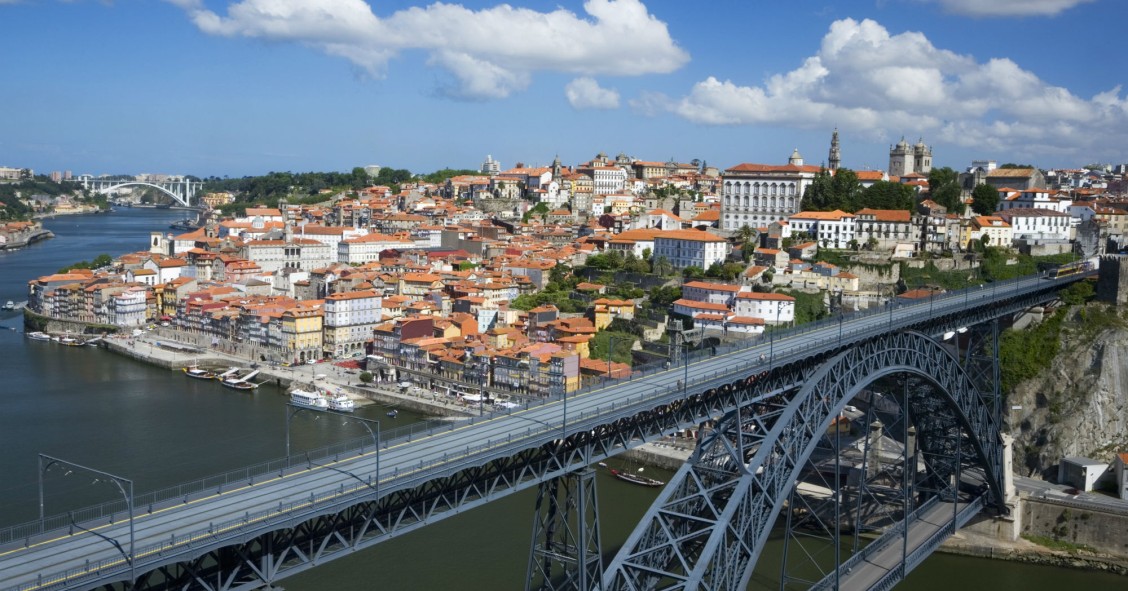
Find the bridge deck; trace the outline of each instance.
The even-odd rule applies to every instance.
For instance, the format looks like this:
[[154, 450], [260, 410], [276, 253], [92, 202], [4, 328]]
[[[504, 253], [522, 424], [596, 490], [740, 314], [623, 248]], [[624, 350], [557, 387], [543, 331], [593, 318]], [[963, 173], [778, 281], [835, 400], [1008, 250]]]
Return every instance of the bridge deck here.
[[[331, 465], [287, 473], [237, 489], [153, 510], [139, 508], [134, 522], [137, 572], [169, 562], [172, 555], [186, 559], [217, 545], [234, 543], [327, 511], [326, 507], [372, 497], [376, 485], [381, 493], [414, 487], [426, 481], [544, 445], [568, 434], [584, 431], [668, 403], [690, 393], [765, 371], [774, 365], [794, 362], [891, 331], [913, 326], [937, 316], [978, 309], [1022, 295], [1041, 293], [1077, 278], [1047, 279], [1033, 277], [985, 288], [973, 289], [792, 331], [774, 341], [713, 356], [688, 366], [656, 372], [613, 385], [584, 392], [488, 420], [467, 421], [443, 432], [409, 441], [381, 442], [388, 446], [379, 452], [380, 472], [376, 478], [377, 455], [374, 451]], [[70, 535], [65, 529], [31, 540], [27, 547], [18, 542], [0, 549], [0, 580], [13, 589], [80, 587], [88, 574], [97, 571], [104, 582], [107, 570], [116, 570], [123, 579], [130, 573], [122, 553], [101, 537], [80, 531]], [[115, 539], [128, 551], [129, 529], [124, 514], [119, 514], [116, 523], [97, 526], [98, 534]], [[370, 486], [357, 481], [372, 478], [379, 482]], [[675, 385], [685, 379], [686, 391]]]

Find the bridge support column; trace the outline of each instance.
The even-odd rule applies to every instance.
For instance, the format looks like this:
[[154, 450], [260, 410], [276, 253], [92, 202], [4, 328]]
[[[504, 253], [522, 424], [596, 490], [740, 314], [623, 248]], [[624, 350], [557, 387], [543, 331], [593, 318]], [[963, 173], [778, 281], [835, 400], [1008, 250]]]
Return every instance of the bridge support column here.
[[540, 484], [536, 503], [536, 513], [527, 573], [526, 590], [583, 591], [599, 588], [603, 569], [599, 525], [595, 471], [590, 467]]

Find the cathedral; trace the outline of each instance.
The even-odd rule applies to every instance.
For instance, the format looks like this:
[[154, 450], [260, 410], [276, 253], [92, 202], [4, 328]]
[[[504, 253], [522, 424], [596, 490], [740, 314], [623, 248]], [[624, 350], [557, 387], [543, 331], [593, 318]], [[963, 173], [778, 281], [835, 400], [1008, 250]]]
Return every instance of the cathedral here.
[[926, 177], [932, 169], [932, 154], [931, 147], [924, 145], [922, 138], [913, 146], [909, 146], [903, 136], [901, 141], [890, 149], [888, 175], [901, 177], [915, 173]]

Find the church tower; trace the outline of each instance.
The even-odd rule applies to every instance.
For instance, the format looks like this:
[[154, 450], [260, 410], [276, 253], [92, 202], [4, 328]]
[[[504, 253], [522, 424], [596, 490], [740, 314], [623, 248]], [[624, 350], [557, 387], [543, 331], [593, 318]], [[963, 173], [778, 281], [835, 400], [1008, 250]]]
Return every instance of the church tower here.
[[793, 165], [800, 166], [804, 165], [804, 161], [802, 157], [797, 148], [795, 148], [788, 161], [788, 165]]
[[841, 159], [838, 131], [836, 127], [833, 132], [832, 137], [828, 161], [829, 169], [832, 173], [839, 168]]
[[914, 172], [914, 162], [911, 149], [902, 136], [899, 143], [890, 150], [888, 175], [892, 177], [900, 177]]

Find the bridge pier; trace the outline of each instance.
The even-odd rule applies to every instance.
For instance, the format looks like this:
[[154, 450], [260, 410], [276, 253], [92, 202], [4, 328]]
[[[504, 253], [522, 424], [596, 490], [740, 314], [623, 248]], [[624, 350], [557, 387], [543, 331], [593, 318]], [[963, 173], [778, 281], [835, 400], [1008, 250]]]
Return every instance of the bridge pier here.
[[543, 482], [538, 487], [533, 537], [526, 578], [526, 591], [540, 590], [551, 591], [586, 591], [600, 588], [600, 579], [603, 569], [599, 525], [595, 470], [587, 468]]

